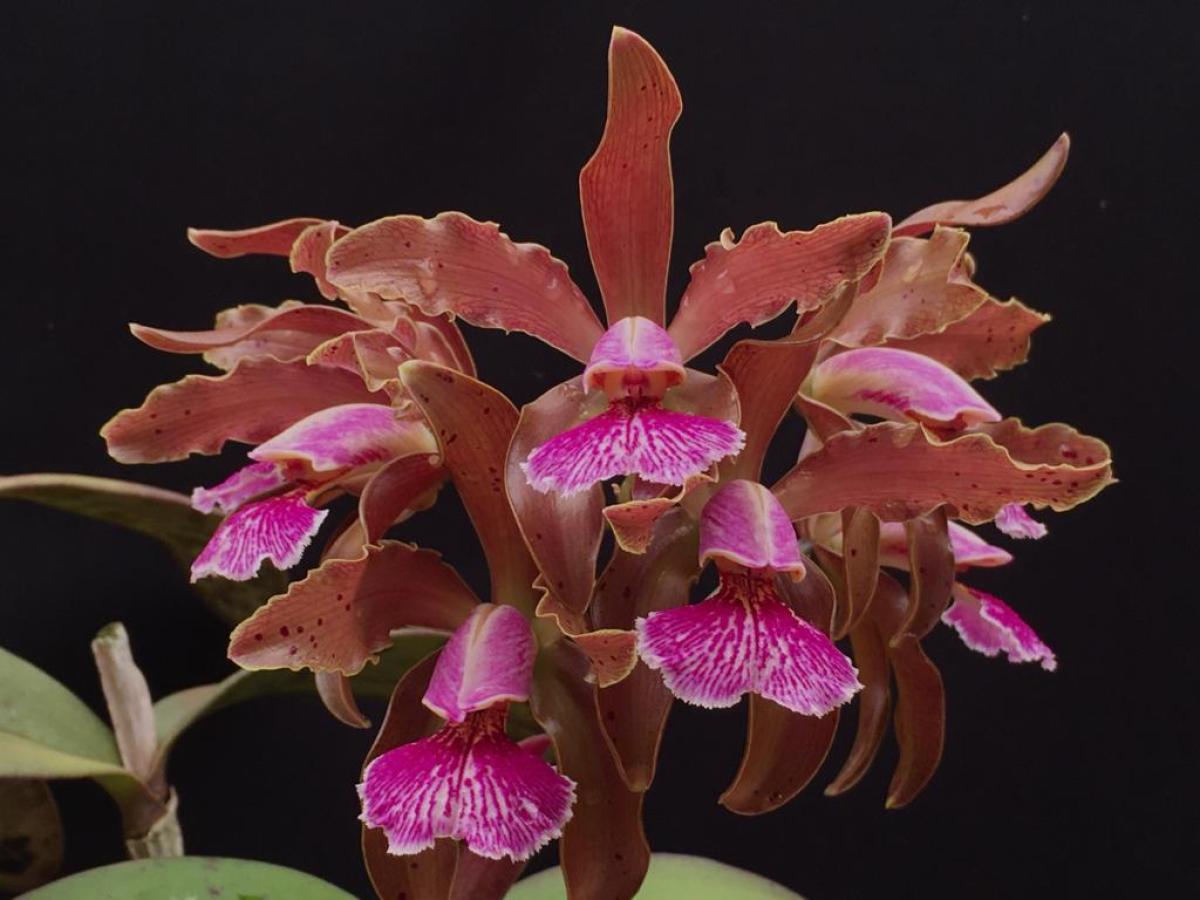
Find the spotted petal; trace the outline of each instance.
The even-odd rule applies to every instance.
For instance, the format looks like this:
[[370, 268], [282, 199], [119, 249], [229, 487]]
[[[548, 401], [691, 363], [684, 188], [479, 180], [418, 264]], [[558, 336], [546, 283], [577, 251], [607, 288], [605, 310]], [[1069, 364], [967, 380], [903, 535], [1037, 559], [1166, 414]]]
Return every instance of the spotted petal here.
[[296, 239], [309, 227], [322, 224], [324, 219], [304, 217], [290, 219], [246, 229], [236, 230], [203, 229], [189, 228], [187, 232], [188, 241], [210, 255], [221, 258], [228, 258], [254, 254], [289, 256]]
[[644, 316], [661, 326], [673, 224], [673, 191], [669, 145], [671, 132], [681, 113], [682, 101], [673, 77], [655, 49], [637, 34], [619, 27], [613, 29], [610, 47], [607, 121], [599, 147], [580, 173], [580, 199], [589, 251], [611, 323], [630, 315]]
[[369, 465], [393, 458], [421, 453], [432, 455], [437, 453], [437, 443], [427, 425], [418, 418], [398, 417], [391, 407], [378, 404], [363, 403], [334, 406], [309, 415], [263, 443], [249, 453], [251, 459], [302, 469], [306, 475], [332, 472]]
[[1014, 663], [1038, 661], [1046, 671], [1054, 671], [1058, 664], [1052, 651], [1022, 619], [1006, 604], [997, 597], [961, 584], [955, 585], [953, 605], [943, 615], [942, 620], [954, 628], [968, 647], [987, 656], [995, 656], [1002, 652]]
[[315, 509], [306, 504], [304, 491], [296, 491], [244, 505], [223, 520], [191, 567], [191, 581], [195, 582], [206, 576], [217, 575], [236, 581], [248, 580], [256, 575], [262, 562], [269, 559], [278, 569], [285, 570], [297, 564], [310, 540], [319, 528], [328, 511]]
[[650, 668], [661, 670], [667, 687], [680, 699], [706, 708], [732, 706], [747, 692], [757, 693], [797, 713], [821, 716], [849, 700], [860, 687], [853, 666], [825, 634], [804, 621], [777, 596], [770, 579], [754, 576], [723, 574], [718, 589], [701, 603], [658, 612], [636, 621], [639, 654]]
[[978, 422], [1000, 420], [1001, 415], [964, 380], [950, 369], [925, 356], [891, 348], [874, 347], [850, 350], [834, 355], [814, 368], [809, 389], [815, 399], [845, 414], [864, 414], [902, 421], [907, 418], [943, 427], [959, 428]]
[[1038, 203], [1051, 189], [1064, 169], [1069, 151], [1070, 139], [1064, 132], [1050, 148], [1031, 168], [1008, 184], [980, 198], [962, 201], [948, 201], [932, 205], [910, 215], [896, 226], [895, 232], [899, 235], [923, 233], [937, 224], [948, 224], [970, 226], [992, 226], [1007, 223], [1021, 216]]
[[382, 828], [388, 836], [388, 852], [397, 855], [413, 854], [432, 846], [437, 838], [463, 840], [470, 851], [485, 858], [524, 860], [562, 832], [574, 801], [574, 783], [542, 760], [505, 737], [504, 707], [474, 713], [460, 723], [449, 723], [432, 736], [388, 751], [370, 763], [358, 791], [363, 805], [362, 820], [370, 827]]
[[613, 403], [607, 411], [558, 435], [535, 449], [523, 467], [530, 484], [539, 490], [573, 494], [606, 479], [633, 473], [658, 484], [683, 485], [689, 477], [700, 474], [715, 462], [740, 450], [745, 440], [744, 434], [730, 422], [665, 409], [660, 406], [629, 403]]
[[796, 535], [790, 520], [774, 495], [760, 484], [746, 480], [728, 482], [708, 500], [701, 514], [699, 551], [701, 564], [710, 559], [722, 559], [753, 569], [769, 569], [790, 573], [797, 578], [804, 576], [805, 568]]
[[423, 701], [428, 708], [452, 723], [462, 723], [468, 715], [505, 701], [526, 701], [537, 647], [528, 621], [515, 607], [480, 604], [463, 624], [459, 626], [441, 654]]
[[603, 330], [586, 299], [568, 275], [567, 267], [539, 245], [513, 242], [493, 223], [479, 222], [457, 212], [445, 212], [430, 220], [408, 215], [385, 218], [358, 228], [336, 243], [329, 251], [327, 277], [339, 290], [375, 294], [386, 299], [404, 299], [431, 315], [450, 313], [478, 326], [524, 331], [584, 362]]

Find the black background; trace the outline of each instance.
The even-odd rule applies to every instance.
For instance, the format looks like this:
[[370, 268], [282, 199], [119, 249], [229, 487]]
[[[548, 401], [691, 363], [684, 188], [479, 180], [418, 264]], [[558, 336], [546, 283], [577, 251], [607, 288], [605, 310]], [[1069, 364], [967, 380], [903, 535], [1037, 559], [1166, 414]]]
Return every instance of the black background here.
[[[1059, 187], [1025, 220], [973, 238], [981, 282], [1001, 298], [1015, 294], [1056, 319], [1035, 337], [1032, 362], [981, 389], [996, 406], [1033, 424], [1062, 419], [1112, 442], [1122, 483], [1068, 516], [1050, 516], [1051, 537], [1017, 547], [1018, 563], [974, 580], [1010, 600], [1059, 653], [1058, 673], [981, 658], [941, 631], [927, 642], [948, 681], [949, 732], [943, 769], [911, 809], [883, 811], [894, 747], [850, 796], [823, 798], [847, 734], [815, 786], [779, 813], [738, 819], [714, 803], [739, 760], [744, 711], [673, 713], [646, 819], [654, 848], [708, 855], [758, 871], [814, 898], [1133, 896], [1155, 881], [1179, 892], [1197, 889], [1195, 583], [1193, 455], [1196, 217], [1197, 17], [1192, 4], [1044, 3], [742, 4], [272, 3], [192, 3], [14, 4], [4, 10], [2, 215], [4, 432], [0, 471], [82, 471], [186, 489], [226, 473], [235, 457], [129, 470], [108, 460], [96, 432], [109, 415], [200, 364], [148, 350], [127, 335], [126, 321], [202, 329], [223, 306], [317, 296], [278, 259], [211, 260], [187, 245], [184, 226], [242, 227], [300, 214], [360, 223], [388, 213], [460, 209], [551, 247], [596, 298], [579, 220], [575, 178], [603, 128], [607, 35], [615, 22], [642, 32], [661, 52], [678, 79], [686, 107], [673, 141], [677, 204], [671, 297], [718, 230], [772, 218], [792, 229], [875, 207], [901, 215], [935, 200], [982, 194], [1019, 172], [1067, 128], [1074, 154]], [[156, 694], [223, 677], [225, 630], [197, 603], [164, 553], [141, 538], [28, 505], [2, 506], [0, 644], [42, 666], [100, 709], [87, 641], [108, 620], [124, 620]], [[266, 859], [304, 869], [367, 896], [358, 854], [354, 781], [370, 735], [336, 725], [312, 698], [258, 702], [203, 721], [178, 746], [170, 774], [182, 797], [181, 818], [191, 852]], [[529, 339], [470, 332], [482, 374], [523, 403], [576, 370], [571, 362]], [[61, 785], [72, 870], [121, 858], [116, 813], [97, 787]], [[404, 533], [444, 552], [482, 587], [483, 569], [450, 498]]]

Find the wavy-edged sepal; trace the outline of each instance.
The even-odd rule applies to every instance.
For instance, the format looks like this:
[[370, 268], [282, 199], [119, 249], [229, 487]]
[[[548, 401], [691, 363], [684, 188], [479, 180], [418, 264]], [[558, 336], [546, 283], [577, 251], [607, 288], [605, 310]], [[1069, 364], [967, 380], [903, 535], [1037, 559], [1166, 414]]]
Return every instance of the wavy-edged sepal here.
[[820, 345], [819, 340], [801, 341], [770, 341], [743, 340], [734, 345], [718, 368], [734, 383], [740, 405], [740, 425], [746, 436], [745, 446], [737, 455], [722, 462], [720, 467], [721, 481], [739, 478], [755, 480], [759, 478], [767, 450], [775, 433], [811, 368]]
[[1054, 671], [1058, 665], [1053, 652], [1021, 617], [999, 598], [959, 583], [954, 586], [954, 604], [943, 614], [942, 621], [954, 628], [968, 647], [987, 656], [996, 656], [1003, 652], [1011, 663], [1039, 662], [1045, 671]]
[[439, 656], [438, 663], [423, 701], [426, 706], [451, 723], [461, 723], [470, 715], [503, 703], [527, 701], [537, 647], [533, 633], [526, 618], [514, 607], [484, 603], [476, 606], [466, 621], [459, 625]]
[[[955, 522], [949, 522], [948, 533], [956, 567], [995, 567], [1009, 564], [1013, 558], [1006, 550], [987, 543], [974, 532]], [[879, 565], [907, 571], [910, 567], [909, 544], [904, 523], [890, 522], [881, 525], [879, 532]], [[809, 537], [817, 545], [835, 554], [843, 554], [843, 541], [840, 517], [834, 514], [822, 514], [807, 521], [806, 525]]]
[[975, 423], [999, 421], [1002, 416], [970, 384], [946, 366], [922, 355], [887, 347], [870, 347], [848, 350], [830, 357], [814, 368], [808, 388], [814, 398], [846, 414], [863, 414], [894, 420], [916, 420], [940, 429], [959, 429]]
[[359, 375], [369, 391], [386, 390], [392, 396], [399, 394], [397, 369], [400, 364], [415, 357], [414, 353], [393, 335], [377, 328], [347, 332], [332, 338], [317, 346], [306, 358], [309, 364], [341, 369]]
[[921, 640], [935, 627], [949, 606], [955, 582], [956, 561], [948, 529], [945, 508], [938, 508], [932, 512], [904, 523], [909, 551], [909, 565], [910, 577], [908, 602], [902, 622], [892, 640], [893, 644], [898, 643], [905, 635]]
[[[1008, 503], [1025, 502], [1062, 512], [1088, 500], [1112, 482], [1111, 464], [1103, 444], [1060, 424], [1028, 429], [1018, 423], [1000, 423], [942, 442], [919, 426], [881, 422], [856, 431], [833, 434], [820, 449], [804, 458], [775, 485], [774, 490], [793, 520], [850, 506], [864, 506], [886, 521], [901, 521], [921, 516], [946, 503], [948, 513], [973, 525], [989, 521]], [[1048, 445], [1054, 438], [1060, 441], [1057, 449]]]
[[459, 212], [443, 212], [431, 220], [409, 215], [387, 217], [357, 228], [330, 248], [327, 277], [341, 291], [370, 292], [386, 299], [404, 299], [431, 315], [450, 313], [476, 326], [525, 332], [584, 362], [604, 330], [582, 293], [570, 278], [566, 265], [537, 244], [512, 242], [494, 223], [479, 222]]
[[328, 300], [335, 300], [338, 295], [337, 289], [326, 279], [326, 254], [334, 242], [349, 233], [351, 229], [335, 221], [330, 220], [309, 226], [297, 236], [288, 255], [290, 268], [295, 273], [305, 273], [312, 276], [321, 295]]
[[240, 666], [251, 669], [302, 668], [356, 675], [372, 657], [391, 645], [390, 630], [409, 626], [419, 626], [450, 631], [458, 626], [480, 602], [455, 571], [434, 552], [398, 542], [386, 541], [367, 547], [357, 559], [328, 559], [245, 621], [231, 634], [229, 657]]
[[875, 591], [879, 573], [880, 557], [880, 521], [871, 510], [860, 507], [849, 507], [841, 510], [842, 530], [843, 591], [839, 591], [832, 629], [834, 639], [840, 639], [856, 627], [868, 610]]
[[971, 200], [944, 201], [922, 209], [910, 215], [896, 225], [894, 234], [901, 235], [923, 233], [938, 224], [975, 227], [1000, 225], [1015, 220], [1033, 208], [1051, 189], [1063, 171], [1069, 154], [1070, 138], [1064, 132], [1033, 166], [1012, 181], [987, 195]]
[[1034, 311], [1014, 298], [1004, 302], [989, 297], [969, 315], [948, 325], [940, 331], [908, 340], [890, 340], [887, 345], [927, 356], [940, 362], [968, 380], [979, 378], [989, 379], [1024, 362], [1029, 355], [1032, 333], [1050, 320], [1050, 316]]
[[[822, 717], [800, 715], [757, 695], [751, 695], [746, 742], [740, 768], [719, 801], [730, 811], [745, 815], [755, 815], [771, 811], [787, 803], [808, 785], [827, 757], [836, 733], [839, 716], [837, 709]], [[778, 593], [797, 614], [825, 633], [829, 631], [834, 605], [833, 588], [817, 566], [809, 566], [807, 576], [800, 583], [777, 575], [775, 580]]]
[[987, 292], [973, 281], [966, 251], [970, 235], [958, 229], [939, 228], [928, 238], [894, 237], [888, 248], [877, 281], [857, 296], [846, 314], [830, 335], [831, 339], [847, 347], [875, 346], [892, 340], [912, 338], [937, 332], [970, 315], [989, 299]]
[[346, 311], [326, 306], [304, 305], [289, 301], [276, 308], [253, 305], [235, 307], [218, 315], [215, 329], [199, 331], [180, 331], [163, 329], [132, 323], [129, 328], [136, 338], [151, 347], [170, 353], [202, 353], [207, 361], [225, 370], [244, 357], [269, 357], [284, 361], [304, 358], [319, 345], [341, 334], [363, 328], [364, 324], [360, 318]]
[[269, 358], [243, 359], [229, 372], [220, 376], [189, 375], [177, 382], [155, 388], [140, 407], [120, 412], [100, 430], [111, 456], [121, 463], [149, 463], [184, 459], [191, 453], [216, 454], [228, 440], [258, 445], [299, 420], [328, 407], [353, 403], [387, 403], [386, 395], [369, 392], [359, 377], [341, 370], [307, 366], [303, 361], [283, 362]]
[[244, 229], [232, 230], [187, 228], [187, 237], [191, 243], [208, 254], [220, 258], [229, 258], [255, 254], [289, 256], [296, 239], [309, 227], [321, 224], [327, 220], [310, 217], [299, 217]]
[[[677, 607], [687, 602], [689, 591], [699, 575], [696, 523], [683, 510], [677, 508], [660, 518], [646, 552], [638, 555], [618, 550], [596, 583], [590, 614], [597, 627], [629, 629], [637, 617], [659, 610]], [[653, 780], [662, 733], [674, 698], [663, 683], [661, 676], [639, 661], [625, 679], [598, 691], [597, 700], [601, 724], [626, 782], [632, 791], [646, 791]]]
[[691, 280], [668, 330], [686, 360], [703, 351], [740, 322], [758, 326], [776, 317], [794, 303], [799, 314], [818, 308], [833, 298], [845, 285], [859, 281], [883, 256], [888, 243], [891, 221], [887, 214], [876, 212], [846, 216], [806, 231], [782, 232], [774, 221], [752, 225], [736, 240], [731, 229], [724, 229], [718, 241], [707, 245], [705, 258], [690, 267]]
[[940, 672], [924, 653], [918, 638], [899, 634], [908, 604], [903, 588], [885, 573], [881, 573], [879, 587], [871, 610], [877, 626], [887, 642], [887, 654], [896, 684], [896, 699], [893, 724], [899, 749], [899, 759], [888, 789], [885, 805], [889, 809], [903, 807], [912, 801], [928, 783], [940, 763], [945, 739], [945, 694]]
[[416, 338], [413, 353], [418, 358], [438, 363], [462, 372], [472, 377], [476, 377], [476, 367], [470, 350], [460, 328], [449, 315], [428, 316], [415, 307], [408, 306], [408, 315], [414, 325]]
[[490, 566], [492, 601], [514, 604], [531, 616], [535, 602], [533, 584], [538, 571], [524, 540], [505, 491], [505, 468], [508, 449], [518, 421], [518, 411], [502, 393], [468, 376], [432, 363], [413, 360], [400, 368], [401, 380], [430, 423], [440, 444], [442, 458], [475, 528]]
[[606, 742], [596, 710], [595, 687], [586, 680], [590, 665], [582, 653], [566, 640], [560, 640], [542, 650], [535, 671], [531, 705], [535, 719], [552, 738], [561, 773], [580, 785], [573, 815], [565, 827], [558, 851], [570, 898], [588, 898], [600, 896], [633, 897], [643, 880], [651, 858], [642, 823], [643, 794], [629, 789]]
[[671, 132], [682, 110], [682, 100], [673, 76], [655, 49], [637, 34], [619, 27], [613, 29], [609, 50], [608, 104], [605, 128], [598, 148], [579, 174], [581, 209], [590, 254], [610, 324], [628, 316], [641, 315], [660, 325], [664, 323], [665, 291], [673, 227], [673, 188], [669, 145]]
[[[383, 831], [363, 824], [361, 839], [363, 857], [369, 878], [379, 897], [407, 897], [439, 900], [448, 897], [454, 876], [458, 852], [457, 843], [439, 839], [431, 849], [409, 857], [394, 856], [387, 852], [388, 839]], [[377, 757], [394, 748], [420, 739], [434, 732], [439, 724], [437, 717], [420, 702], [436, 664], [436, 654], [431, 654], [401, 677], [394, 689], [382, 725], [364, 762], [364, 769]]]
[[269, 561], [279, 570], [284, 571], [298, 564], [304, 551], [328, 514], [328, 510], [318, 510], [307, 504], [303, 489], [244, 504], [220, 523], [207, 543], [194, 560], [191, 567], [191, 582], [210, 576], [218, 576], [235, 581], [247, 581], [257, 575], [263, 562]]
[[635, 480], [634, 499], [604, 506], [603, 517], [612, 530], [619, 548], [629, 553], [636, 554], [644, 553], [653, 539], [658, 521], [666, 514], [699, 489], [713, 484], [718, 478], [716, 466], [705, 472], [689, 477], [681, 487], [659, 486], [658, 496], [638, 497], [639, 490], [653, 487], [639, 479]]
[[519, 529], [536, 563], [544, 586], [559, 604], [578, 616], [584, 614], [593, 588], [594, 575], [603, 529], [602, 509], [604, 505], [603, 488], [598, 484], [576, 494], [545, 493], [535, 490], [529, 483], [522, 466], [531, 451], [555, 435], [575, 425], [585, 413], [584, 405], [585, 396], [576, 378], [550, 389], [536, 400], [522, 408], [507, 454], [505, 469], [505, 487]]

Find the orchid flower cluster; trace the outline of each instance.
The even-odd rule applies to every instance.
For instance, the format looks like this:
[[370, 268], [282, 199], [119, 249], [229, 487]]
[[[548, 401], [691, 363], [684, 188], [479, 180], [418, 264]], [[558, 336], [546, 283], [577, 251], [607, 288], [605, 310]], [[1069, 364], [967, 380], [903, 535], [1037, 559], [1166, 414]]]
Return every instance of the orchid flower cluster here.
[[[682, 109], [678, 87], [662, 59], [642, 37], [618, 27], [610, 43], [607, 121], [599, 146], [579, 175], [583, 224], [607, 319], [602, 321], [559, 259], [462, 213], [392, 216], [358, 227], [303, 217], [243, 231], [191, 230], [191, 242], [216, 257], [276, 254], [313, 279], [325, 302], [241, 306], [220, 313], [212, 330], [182, 332], [132, 325], [137, 338], [162, 351], [198, 354], [222, 371], [155, 388], [140, 407], [119, 413], [102, 431], [114, 459], [157, 463], [220, 451], [227, 442], [251, 446], [246, 463], [218, 485], [194, 490], [194, 508], [225, 517], [192, 566], [192, 578], [251, 579], [263, 564], [295, 569], [314, 536], [324, 540], [317, 564], [234, 629], [228, 654], [242, 668], [312, 670], [325, 703], [344, 721], [362, 725], [351, 682], [409, 629], [442, 631], [447, 643], [401, 678], [359, 783], [366, 864], [381, 896], [500, 896], [532, 854], [555, 838], [571, 897], [632, 897], [649, 863], [640, 814], [672, 703], [725, 708], [750, 695], [745, 757], [720, 803], [736, 813], [759, 814], [783, 806], [813, 779], [832, 745], [842, 707], [857, 707], [854, 745], [826, 793], [843, 793], [867, 772], [893, 720], [900, 756], [886, 805], [909, 804], [933, 775], [943, 750], [945, 708], [942, 678], [921, 643], [941, 621], [976, 652], [1055, 669], [1054, 652], [1005, 601], [968, 585], [970, 569], [1009, 564], [1013, 556], [972, 529], [990, 522], [1010, 538], [1040, 538], [1047, 529], [1029, 510], [1068, 511], [1113, 481], [1106, 445], [1059, 423], [1032, 428], [1001, 414], [972, 386], [1026, 360], [1032, 332], [1048, 319], [1015, 300], [1000, 301], [975, 282], [968, 228], [1005, 224], [1026, 212], [1048, 192], [1067, 161], [1066, 135], [1018, 179], [980, 199], [937, 203], [900, 220], [872, 211], [792, 232], [765, 221], [709, 244], [668, 322], [665, 297], [674, 218], [669, 137]], [[581, 373], [520, 407], [479, 379], [457, 322], [529, 334], [580, 362]], [[448, 481], [463, 501], [490, 566], [490, 596], [479, 597], [435, 551], [387, 538], [388, 529], [430, 506]], [[778, 340], [738, 340], [712, 373], [687, 364], [740, 325], [759, 326], [791, 311], [795, 326]], [[770, 484], [762, 480], [766, 453], [785, 416], [802, 415], [808, 430], [791, 469]], [[352, 497], [357, 506], [332, 528], [325, 521], [335, 498]], [[711, 563], [718, 587], [695, 603], [692, 586]]]

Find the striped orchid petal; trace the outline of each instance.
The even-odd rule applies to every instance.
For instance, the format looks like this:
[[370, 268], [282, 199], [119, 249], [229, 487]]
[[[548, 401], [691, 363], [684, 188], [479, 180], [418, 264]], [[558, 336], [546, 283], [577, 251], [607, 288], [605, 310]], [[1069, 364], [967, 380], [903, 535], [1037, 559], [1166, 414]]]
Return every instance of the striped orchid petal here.
[[769, 490], [756, 482], [737, 480], [724, 485], [705, 505], [702, 513], [699, 550], [701, 564], [709, 560], [723, 560], [749, 568], [788, 572], [797, 578], [804, 576], [805, 566], [793, 526], [779, 502]]
[[717, 590], [701, 603], [657, 612], [636, 621], [639, 655], [650, 668], [660, 670], [668, 690], [685, 702], [709, 708], [733, 706], [745, 693], [756, 693], [802, 715], [822, 716], [851, 699], [860, 686], [853, 666], [827, 636], [800, 617], [777, 595], [772, 578], [758, 573], [722, 572]]
[[191, 581], [195, 582], [206, 576], [217, 575], [236, 581], [248, 580], [256, 575], [263, 561], [270, 560], [278, 569], [285, 570], [297, 564], [312, 537], [318, 530], [328, 511], [315, 509], [307, 504], [304, 490], [298, 490], [263, 500], [244, 504], [222, 521], [191, 566]]
[[958, 583], [954, 589], [954, 603], [942, 616], [942, 621], [954, 628], [968, 647], [987, 656], [996, 656], [1003, 652], [1012, 663], [1039, 662], [1044, 670], [1053, 671], [1058, 667], [1055, 655], [1030, 627], [1006, 604], [997, 597]]
[[847, 414], [867, 414], [895, 420], [911, 419], [936, 425], [960, 428], [973, 423], [1000, 421], [1001, 415], [963, 379], [950, 369], [936, 361], [922, 355], [892, 348], [875, 347], [850, 350], [833, 356], [818, 365], [811, 375], [810, 390], [813, 398]]

